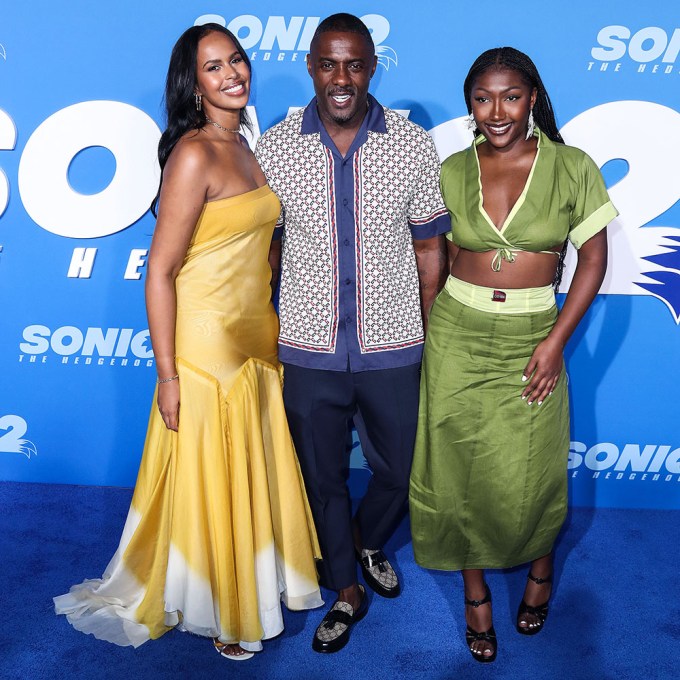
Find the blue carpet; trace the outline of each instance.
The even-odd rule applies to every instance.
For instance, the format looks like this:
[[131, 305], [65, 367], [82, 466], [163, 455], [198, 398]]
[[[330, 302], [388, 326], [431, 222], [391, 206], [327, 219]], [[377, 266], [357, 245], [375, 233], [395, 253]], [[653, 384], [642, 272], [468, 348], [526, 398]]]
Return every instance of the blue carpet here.
[[[51, 597], [64, 592], [75, 582], [100, 576], [117, 544], [132, 493], [127, 489], [0, 483], [0, 574], [3, 623], [0, 629], [0, 679], [29, 680], [72, 678], [204, 678], [220, 675], [248, 679], [358, 678], [363, 679], [424, 678], [440, 680], [455, 678], [610, 680], [679, 678], [677, 655], [680, 648], [680, 607], [677, 571], [680, 560], [680, 525], [677, 512], [598, 509], [572, 509], [556, 551], [557, 574], [550, 615], [544, 631], [537, 637], [522, 637], [514, 631], [514, 615], [525, 581], [525, 570], [490, 572], [487, 577], [494, 597], [495, 628], [499, 637], [499, 656], [495, 663], [485, 667], [472, 661], [464, 642], [462, 590], [460, 576], [421, 570], [414, 562], [406, 520], [387, 547], [405, 584], [401, 598], [390, 601], [373, 595], [369, 614], [355, 629], [351, 643], [338, 654], [325, 656], [310, 651], [311, 636], [324, 610], [299, 613], [285, 612], [286, 631], [248, 662], [236, 663], [220, 658], [205, 639], [174, 631], [137, 649], [120, 648], [77, 632], [52, 611]], [[326, 591], [323, 598], [332, 603], [333, 595]]]

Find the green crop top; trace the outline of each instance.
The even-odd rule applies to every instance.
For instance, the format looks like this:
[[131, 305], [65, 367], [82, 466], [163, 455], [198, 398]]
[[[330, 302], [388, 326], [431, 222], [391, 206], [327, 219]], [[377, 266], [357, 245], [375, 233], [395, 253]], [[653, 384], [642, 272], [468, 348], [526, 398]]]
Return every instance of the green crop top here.
[[577, 249], [619, 214], [609, 199], [601, 173], [592, 159], [581, 150], [551, 141], [537, 127], [538, 147], [534, 162], [523, 191], [500, 229], [496, 228], [484, 209], [479, 162], [476, 147], [486, 139], [480, 134], [470, 147], [447, 158], [442, 165], [440, 182], [444, 201], [451, 217], [452, 229], [447, 237], [462, 248], [476, 252], [497, 251], [491, 267], [498, 272], [503, 260], [514, 261], [516, 251], [555, 253], [550, 248], [562, 245], [567, 237]]

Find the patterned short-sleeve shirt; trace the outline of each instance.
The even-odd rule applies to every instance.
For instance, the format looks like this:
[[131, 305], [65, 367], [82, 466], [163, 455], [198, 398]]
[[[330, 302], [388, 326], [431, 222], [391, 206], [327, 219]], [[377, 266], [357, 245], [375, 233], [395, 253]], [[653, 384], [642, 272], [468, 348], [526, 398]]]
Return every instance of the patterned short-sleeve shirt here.
[[308, 368], [361, 371], [404, 366], [420, 362], [424, 337], [413, 239], [427, 238], [449, 231], [450, 223], [439, 189], [440, 165], [432, 139], [423, 129], [369, 97], [369, 108], [363, 123], [345, 157], [339, 153], [319, 118], [315, 100], [268, 131], [258, 141], [256, 156], [283, 208], [277, 229], [283, 230], [280, 302], [279, 360]]

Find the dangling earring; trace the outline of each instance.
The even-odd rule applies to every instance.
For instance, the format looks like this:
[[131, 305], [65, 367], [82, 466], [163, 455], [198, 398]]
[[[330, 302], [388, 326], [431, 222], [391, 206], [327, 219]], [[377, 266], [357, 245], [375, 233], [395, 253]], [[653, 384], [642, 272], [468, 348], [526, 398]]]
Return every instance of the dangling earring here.
[[466, 127], [470, 130], [474, 130], [477, 126], [473, 113], [471, 113], [466, 117], [465, 121]]
[[202, 97], [199, 93], [195, 93], [195, 106], [197, 111], [201, 111], [202, 107]]
[[527, 128], [527, 133], [525, 139], [528, 140], [533, 136], [535, 127], [535, 123], [533, 115], [533, 109], [531, 109], [528, 117]]

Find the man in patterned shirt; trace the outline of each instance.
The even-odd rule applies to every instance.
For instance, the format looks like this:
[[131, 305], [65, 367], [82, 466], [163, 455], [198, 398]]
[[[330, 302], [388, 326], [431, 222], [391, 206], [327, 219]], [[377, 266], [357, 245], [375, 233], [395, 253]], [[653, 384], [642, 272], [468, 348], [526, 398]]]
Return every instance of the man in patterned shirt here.
[[[273, 242], [270, 260], [275, 277], [281, 264], [279, 357], [285, 367], [284, 400], [322, 550], [321, 584], [338, 592], [338, 598], [317, 629], [311, 646], [318, 652], [335, 652], [347, 643], [352, 625], [366, 614], [368, 601], [364, 588], [357, 583], [355, 558], [369, 587], [384, 597], [396, 597], [400, 590], [396, 574], [381, 549], [400, 521], [407, 506], [409, 476], [417, 422], [420, 363], [428, 312], [444, 281], [445, 257], [443, 233], [451, 228], [439, 189], [439, 162], [431, 137], [420, 127], [379, 104], [367, 91], [377, 63], [371, 33], [356, 16], [338, 13], [321, 22], [311, 42], [307, 63], [316, 95], [308, 106], [267, 131], [258, 142], [256, 155], [283, 208], [277, 234], [283, 232], [283, 250], [279, 239]], [[361, 442], [373, 476], [353, 519], [346, 481], [349, 461], [345, 443], [349, 423], [357, 416]]]

